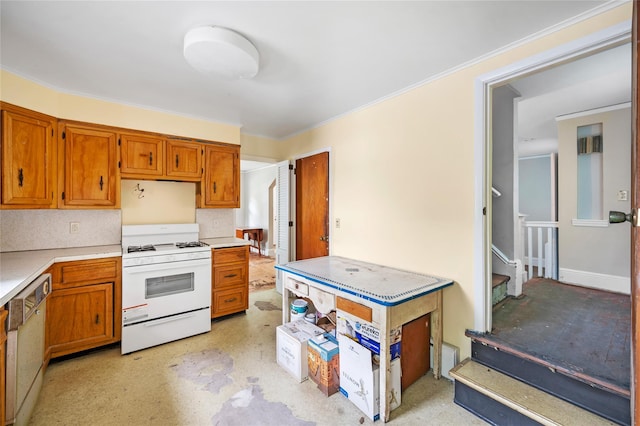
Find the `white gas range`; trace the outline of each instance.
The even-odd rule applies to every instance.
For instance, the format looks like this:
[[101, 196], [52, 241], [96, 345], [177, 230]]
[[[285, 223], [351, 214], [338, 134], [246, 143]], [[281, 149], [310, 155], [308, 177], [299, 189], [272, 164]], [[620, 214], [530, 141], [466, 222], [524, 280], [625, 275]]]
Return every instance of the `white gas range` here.
[[211, 327], [210, 307], [211, 303], [211, 247], [198, 241], [199, 228], [198, 224], [158, 224], [156, 225], [126, 225], [122, 227], [123, 266], [122, 277], [122, 354], [128, 353], [153, 346], [210, 331]]

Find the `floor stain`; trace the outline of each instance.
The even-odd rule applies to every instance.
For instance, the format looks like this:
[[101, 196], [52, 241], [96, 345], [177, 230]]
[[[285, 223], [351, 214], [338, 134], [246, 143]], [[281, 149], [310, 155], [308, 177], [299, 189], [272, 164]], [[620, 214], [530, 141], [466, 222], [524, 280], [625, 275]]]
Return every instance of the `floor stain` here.
[[184, 356], [182, 363], [177, 365], [175, 369], [179, 377], [189, 380], [195, 383], [200, 384], [208, 391], [214, 393], [219, 393], [222, 388], [233, 381], [230, 376], [233, 369], [233, 359], [227, 354], [217, 349], [213, 349], [198, 352], [190, 353]]
[[265, 401], [261, 387], [257, 385], [251, 385], [250, 387], [242, 390], [237, 393], [224, 403], [219, 413], [212, 417], [212, 425], [248, 425], [279, 426], [283, 425], [292, 426], [314, 426], [316, 423], [301, 420], [293, 416], [292, 411], [283, 403]]
[[281, 310], [281, 306], [273, 304], [272, 302], [268, 301], [256, 301], [254, 304], [258, 309], [262, 311], [266, 311]]

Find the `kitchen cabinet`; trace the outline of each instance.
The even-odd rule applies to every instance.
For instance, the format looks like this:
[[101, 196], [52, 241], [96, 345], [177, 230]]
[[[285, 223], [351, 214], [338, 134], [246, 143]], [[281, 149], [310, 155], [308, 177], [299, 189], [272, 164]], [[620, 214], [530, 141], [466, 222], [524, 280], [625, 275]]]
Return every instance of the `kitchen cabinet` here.
[[59, 185], [62, 190], [59, 202], [59, 208], [99, 208], [103, 209], [120, 207], [120, 189], [118, 161], [117, 134], [115, 130], [107, 127], [82, 123], [59, 121]]
[[205, 145], [205, 168], [200, 197], [200, 207], [205, 208], [240, 208], [240, 175], [239, 146]]
[[202, 166], [203, 144], [194, 142], [171, 140], [166, 140], [166, 147], [167, 158], [166, 167], [166, 176], [172, 178], [179, 178], [188, 181], [192, 180], [196, 181], [200, 181], [202, 176]]
[[149, 135], [134, 133], [133, 134], [123, 133], [120, 137], [121, 169], [121, 176], [145, 179], [154, 178], [159, 178], [164, 175], [164, 138]]
[[123, 133], [119, 135], [121, 159], [121, 178], [129, 178], [163, 180], [200, 181], [202, 177], [203, 144], [197, 142], [166, 139], [162, 136], [140, 132], [141, 133]]
[[2, 162], [1, 185], [2, 197], [1, 204], [2, 208], [20, 208], [24, 209], [51, 208], [56, 208], [56, 181], [55, 118], [19, 107], [8, 104], [2, 102]]
[[6, 407], [5, 403], [6, 397], [6, 391], [5, 387], [6, 381], [6, 344], [7, 340], [6, 325], [6, 320], [8, 315], [8, 311], [4, 307], [0, 307], [0, 419], [4, 420], [6, 417]]
[[46, 346], [53, 358], [101, 346], [119, 341], [121, 336], [121, 257], [112, 257], [93, 260], [85, 260], [56, 263], [52, 268], [52, 291], [48, 298], [47, 307], [46, 336]]
[[215, 318], [239, 312], [245, 311], [248, 307], [248, 296], [249, 246], [234, 247], [213, 249], [212, 256], [212, 298], [211, 317]]

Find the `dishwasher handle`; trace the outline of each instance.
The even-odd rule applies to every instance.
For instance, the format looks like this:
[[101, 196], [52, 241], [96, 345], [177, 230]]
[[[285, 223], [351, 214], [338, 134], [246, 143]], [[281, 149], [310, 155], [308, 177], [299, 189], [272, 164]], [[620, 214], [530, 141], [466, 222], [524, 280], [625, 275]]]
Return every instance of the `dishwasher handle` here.
[[46, 273], [41, 275], [30, 283], [25, 289], [8, 302], [7, 306], [8, 310], [7, 331], [12, 331], [16, 330], [23, 324], [35, 313], [51, 291], [51, 274]]

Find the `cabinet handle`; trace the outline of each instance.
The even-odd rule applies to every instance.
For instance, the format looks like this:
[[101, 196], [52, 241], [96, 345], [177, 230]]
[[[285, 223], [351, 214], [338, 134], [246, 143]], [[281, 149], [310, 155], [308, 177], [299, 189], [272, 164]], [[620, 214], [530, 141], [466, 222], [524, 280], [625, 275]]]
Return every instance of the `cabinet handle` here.
[[224, 276], [224, 278], [232, 278], [237, 276], [237, 274], [233, 273], [235, 274], [229, 274]]
[[179, 165], [179, 156], [180, 155], [176, 154], [176, 158], [175, 163], [177, 169]]
[[152, 152], [150, 152], [149, 155], [149, 165], [152, 166], [153, 164], [153, 159]]
[[99, 324], [99, 314], [97, 314], [95, 320], [95, 324]]
[[214, 195], [217, 191], [217, 186], [215, 180], [213, 183], [213, 189]]
[[225, 303], [229, 303], [234, 302], [237, 300], [237, 297], [232, 297], [234, 298], [224, 300]]
[[24, 175], [23, 174], [23, 168], [20, 168], [18, 171], [19, 188], [23, 186]]
[[103, 188], [103, 183], [104, 185], [103, 179], [103, 175], [102, 177], [101, 175], [99, 185], [100, 185], [100, 189], [102, 192]]

